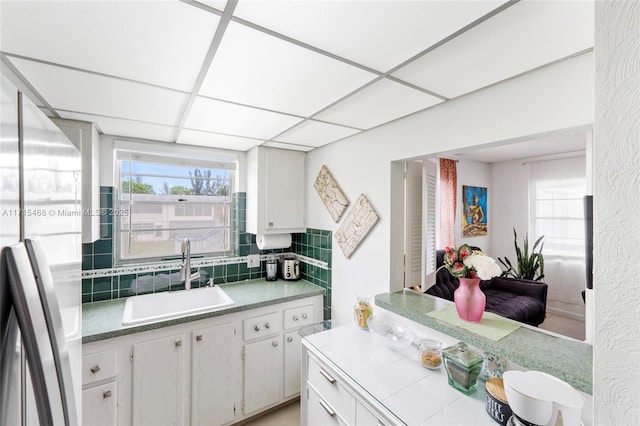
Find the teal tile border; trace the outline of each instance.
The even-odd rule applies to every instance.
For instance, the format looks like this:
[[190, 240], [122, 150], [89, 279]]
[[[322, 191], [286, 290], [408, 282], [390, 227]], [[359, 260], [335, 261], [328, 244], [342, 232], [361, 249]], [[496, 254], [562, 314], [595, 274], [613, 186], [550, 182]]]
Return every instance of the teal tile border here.
[[[204, 278], [199, 282], [195, 282], [194, 286], [204, 285], [210, 276], [218, 284], [262, 278], [266, 276], [266, 255], [270, 254], [293, 253], [299, 255], [302, 261], [302, 278], [320, 286], [330, 295], [332, 287], [331, 279], [332, 231], [308, 228], [306, 233], [292, 234], [292, 245], [289, 249], [267, 250], [259, 250], [256, 244], [255, 235], [246, 233], [246, 192], [232, 193], [234, 256], [229, 258], [195, 261], [192, 266], [201, 268], [201, 274]], [[132, 267], [128, 273], [125, 268], [114, 268], [113, 213], [114, 197], [114, 187], [100, 186], [101, 223], [100, 228], [100, 237], [95, 243], [82, 244], [82, 303], [122, 298], [145, 293], [184, 289], [184, 284], [178, 280], [179, 262], [168, 262], [143, 268]], [[259, 254], [262, 258], [260, 268], [246, 268], [246, 257], [250, 254]], [[330, 319], [331, 305], [331, 297], [325, 297], [325, 319]]]

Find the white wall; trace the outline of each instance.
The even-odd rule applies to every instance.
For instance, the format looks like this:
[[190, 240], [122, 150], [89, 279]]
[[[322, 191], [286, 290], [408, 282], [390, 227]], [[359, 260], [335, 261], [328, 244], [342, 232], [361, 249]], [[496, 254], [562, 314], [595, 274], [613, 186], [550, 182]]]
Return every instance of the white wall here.
[[640, 393], [640, 358], [637, 353], [640, 346], [640, 277], [635, 268], [639, 242], [638, 231], [640, 227], [640, 197], [638, 193], [640, 184], [640, 87], [640, 2], [636, 0], [623, 1], [596, 1], [595, 68], [596, 105], [593, 154], [594, 166], [593, 192], [594, 198], [594, 324], [594, 425], [640, 425], [640, 405], [637, 398]]
[[[491, 243], [494, 226], [492, 215], [495, 210], [493, 198], [493, 190], [491, 182], [491, 165], [483, 162], [467, 160], [459, 160], [457, 164], [457, 195], [456, 208], [455, 237], [456, 247], [465, 243], [480, 248], [488, 254]], [[463, 185], [470, 186], [487, 187], [487, 210], [485, 214], [487, 218], [488, 236], [462, 237], [462, 223], [461, 219], [463, 210], [462, 189]]]
[[334, 239], [332, 266], [332, 305], [334, 318], [350, 316], [355, 294], [374, 294], [398, 287], [398, 269], [402, 267], [397, 260], [390, 264], [390, 258], [401, 259], [397, 247], [401, 247], [402, 233], [392, 222], [392, 200], [396, 205], [401, 186], [395, 184], [392, 192], [390, 179], [392, 171], [397, 175], [397, 167], [392, 167], [392, 161], [439, 154], [469, 146], [476, 146], [536, 134], [591, 124], [593, 117], [593, 54], [587, 54], [536, 71], [446, 103], [390, 124], [314, 150], [308, 154], [307, 185], [308, 227], [337, 230], [339, 225], [333, 222], [313, 187], [313, 183], [322, 165], [327, 165], [352, 203], [361, 192], [366, 195], [381, 217], [380, 221], [350, 259], [346, 260]]

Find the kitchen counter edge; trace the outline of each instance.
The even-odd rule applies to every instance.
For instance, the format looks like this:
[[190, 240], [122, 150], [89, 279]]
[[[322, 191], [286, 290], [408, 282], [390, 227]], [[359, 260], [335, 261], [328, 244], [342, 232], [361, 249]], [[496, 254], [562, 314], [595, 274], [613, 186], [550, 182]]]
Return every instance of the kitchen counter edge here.
[[376, 306], [453, 337], [483, 350], [505, 358], [509, 361], [531, 370], [539, 370], [560, 378], [579, 390], [592, 395], [592, 373], [593, 367], [592, 346], [586, 343], [546, 332], [540, 329], [525, 325], [499, 341], [494, 341], [456, 326], [438, 320], [426, 314], [437, 309], [441, 300], [432, 296], [405, 289], [397, 292], [379, 294], [374, 297]]
[[218, 285], [235, 301], [233, 305], [223, 309], [205, 313], [136, 326], [124, 327], [121, 323], [126, 298], [82, 304], [82, 344], [89, 343], [127, 335], [171, 326], [229, 314], [324, 294], [326, 290], [321, 287], [304, 280], [294, 281], [267, 281], [263, 279], [258, 279]]

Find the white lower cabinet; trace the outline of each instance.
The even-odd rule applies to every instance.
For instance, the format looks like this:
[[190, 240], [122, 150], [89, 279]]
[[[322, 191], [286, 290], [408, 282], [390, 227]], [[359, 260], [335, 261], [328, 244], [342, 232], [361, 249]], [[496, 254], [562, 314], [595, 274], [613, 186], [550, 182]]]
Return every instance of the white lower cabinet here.
[[300, 376], [301, 354], [301, 336], [299, 335], [297, 330], [285, 333], [284, 338], [284, 397], [287, 398], [292, 397], [300, 393]]
[[329, 403], [322, 398], [318, 394], [311, 386], [307, 386], [307, 390], [308, 418], [307, 426], [349, 425], [348, 424]]
[[83, 345], [83, 425], [153, 426], [160, 425], [197, 425], [218, 426], [234, 424], [297, 396], [300, 388], [300, 339], [297, 333], [300, 326], [322, 322], [322, 295], [162, 328], [130, 334]]
[[375, 410], [379, 404], [364, 393], [358, 391], [348, 378], [311, 355], [307, 346], [302, 345], [303, 349], [302, 379], [306, 386], [306, 397], [301, 399], [301, 424], [309, 426], [318, 425], [380, 426], [397, 424], [396, 420], [391, 420], [388, 415], [383, 414], [383, 410]]
[[185, 364], [187, 340], [185, 334], [175, 334], [170, 336], [133, 345], [133, 358], [132, 423], [136, 425], [184, 425], [186, 421], [185, 398]]
[[118, 422], [117, 402], [118, 398], [117, 368], [118, 352], [112, 349], [83, 356], [82, 361], [82, 425], [89, 426], [116, 426]]
[[283, 367], [283, 352], [280, 334], [273, 337], [244, 345], [244, 414], [251, 414], [274, 404], [282, 399]]
[[200, 329], [192, 332], [191, 402], [191, 425], [222, 425], [234, 421], [235, 411], [234, 406], [235, 396], [232, 391], [236, 378], [234, 372], [234, 356], [233, 351], [235, 331], [235, 326], [233, 322]]
[[87, 426], [115, 426], [118, 424], [117, 417], [117, 384], [115, 381], [83, 390], [82, 395], [82, 404], [83, 410], [82, 421], [82, 425]]

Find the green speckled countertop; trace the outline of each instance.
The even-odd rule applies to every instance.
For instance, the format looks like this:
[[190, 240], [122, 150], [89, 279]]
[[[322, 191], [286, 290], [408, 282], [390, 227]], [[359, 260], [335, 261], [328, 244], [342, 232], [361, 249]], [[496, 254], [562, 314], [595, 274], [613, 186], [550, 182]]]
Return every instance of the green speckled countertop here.
[[531, 370], [537, 370], [545, 372], [563, 380], [585, 393], [592, 394], [592, 346], [569, 338], [559, 337], [525, 325], [498, 341], [494, 341], [429, 316], [428, 312], [442, 308], [447, 301], [428, 295], [407, 290], [397, 292], [375, 295], [375, 304], [381, 308], [458, 339], [485, 351], [501, 356], [514, 363]]
[[270, 282], [262, 279], [245, 281], [218, 285], [231, 297], [234, 302], [232, 306], [212, 312], [136, 326], [123, 327], [121, 322], [126, 299], [117, 299], [108, 301], [83, 304], [82, 311], [83, 343], [87, 343], [174, 325], [261, 307], [324, 294], [325, 290], [318, 286], [303, 280], [297, 281], [289, 281], [279, 280]]

